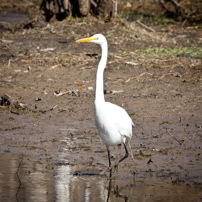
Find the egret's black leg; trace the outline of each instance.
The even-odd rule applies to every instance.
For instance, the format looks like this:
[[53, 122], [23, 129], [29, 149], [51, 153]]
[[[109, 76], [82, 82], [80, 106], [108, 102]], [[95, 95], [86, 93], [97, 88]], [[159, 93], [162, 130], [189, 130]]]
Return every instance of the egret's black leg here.
[[108, 157], [109, 163], [109, 167], [111, 167], [111, 160], [109, 147], [107, 146]]
[[109, 202], [110, 200], [110, 194], [112, 190], [111, 189], [111, 185], [112, 179], [110, 177], [109, 181], [108, 192], [107, 200], [105, 201]]
[[[109, 169], [111, 166], [111, 160], [110, 153], [109, 146], [107, 146], [108, 157], [109, 163]], [[112, 168], [111, 170], [110, 168], [110, 178], [111, 176]]]
[[[126, 146], [124, 142], [123, 144], [125, 149], [126, 154], [125, 152], [125, 156], [118, 161], [114, 164], [111, 166], [109, 166], [110, 174], [110, 178], [111, 176], [111, 174], [112, 168], [116, 167], [114, 168], [118, 168], [118, 164], [128, 157], [129, 154]], [[110, 165], [111, 165], [110, 154], [109, 148], [107, 147], [108, 152], [109, 164]]]
[[122, 161], [128, 157], [128, 151], [126, 146], [124, 142], [123, 144], [125, 149], [125, 153], [126, 152], [124, 157], [120, 159], [117, 165], [115, 165], [115, 168], [118, 168], [118, 164]]

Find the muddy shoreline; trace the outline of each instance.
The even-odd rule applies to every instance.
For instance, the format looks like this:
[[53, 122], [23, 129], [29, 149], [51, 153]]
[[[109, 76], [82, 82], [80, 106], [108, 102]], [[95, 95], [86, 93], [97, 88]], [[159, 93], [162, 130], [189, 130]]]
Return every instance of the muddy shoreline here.
[[[33, 29], [19, 29], [13, 33], [8, 30], [4, 30], [0, 41], [0, 94], [1, 100], [0, 115], [0, 154], [2, 179], [1, 190], [7, 190], [1, 194], [1, 200], [36, 201], [75, 201], [79, 197], [86, 201], [90, 201], [97, 196], [101, 201], [130, 199], [132, 201], [144, 198], [148, 201], [165, 200], [171, 196], [172, 201], [201, 201], [202, 165], [201, 149], [202, 141], [202, 97], [201, 93], [202, 77], [201, 29], [193, 27], [187, 27], [171, 25], [165, 26], [151, 26], [153, 32], [144, 28], [135, 22], [129, 22], [122, 20], [106, 23], [92, 17], [81, 19], [68, 19], [64, 21], [45, 23], [39, 20]], [[112, 181], [102, 173], [108, 166], [106, 147], [100, 140], [94, 122], [94, 102], [95, 76], [98, 62], [100, 57], [100, 49], [94, 44], [76, 44], [75, 40], [92, 35], [99, 32], [105, 35], [109, 44], [109, 51], [108, 62], [104, 77], [105, 99], [126, 109], [136, 125], [131, 143], [135, 157], [140, 164], [135, 165], [130, 157], [120, 164], [118, 173], [114, 173]], [[114, 161], [125, 153], [123, 146], [112, 148], [112, 160]], [[10, 96], [11, 102], [5, 102], [5, 95]]]

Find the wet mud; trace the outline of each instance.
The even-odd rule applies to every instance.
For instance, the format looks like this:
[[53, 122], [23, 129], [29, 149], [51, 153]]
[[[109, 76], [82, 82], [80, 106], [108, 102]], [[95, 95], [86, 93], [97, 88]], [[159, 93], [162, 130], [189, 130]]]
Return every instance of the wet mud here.
[[[106, 23], [91, 17], [81, 19], [68, 19], [64, 21], [45, 23], [42, 19], [38, 21], [33, 29], [21, 29], [14, 32], [3, 30], [0, 41], [0, 98], [0, 171], [1, 201], [96, 201], [148, 201], [202, 201], [202, 158], [201, 154], [202, 138], [202, 97], [201, 93], [202, 81], [202, 70], [200, 46], [202, 45], [201, 37], [202, 29], [171, 25], [167, 26], [154, 26], [149, 30], [137, 23], [122, 20]], [[100, 56], [100, 48], [93, 44], [76, 44], [75, 40], [101, 32], [107, 37], [109, 45], [108, 63], [104, 76], [105, 99], [125, 108], [135, 123], [131, 144], [133, 153], [139, 164], [135, 164], [130, 157], [121, 163], [109, 180], [109, 173], [104, 171], [108, 168], [107, 150], [105, 146], [100, 139], [94, 123], [94, 105], [95, 75]], [[124, 146], [111, 147], [112, 162], [124, 155]]]

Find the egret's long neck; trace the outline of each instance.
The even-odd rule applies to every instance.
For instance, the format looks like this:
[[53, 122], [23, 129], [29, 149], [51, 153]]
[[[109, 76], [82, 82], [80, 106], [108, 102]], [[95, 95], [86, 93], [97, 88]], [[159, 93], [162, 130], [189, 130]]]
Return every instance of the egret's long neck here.
[[106, 67], [108, 51], [108, 47], [107, 42], [101, 45], [101, 48], [102, 52], [100, 62], [99, 61], [96, 77], [96, 82], [95, 99], [95, 104], [105, 102], [103, 88], [103, 80], [104, 68]]

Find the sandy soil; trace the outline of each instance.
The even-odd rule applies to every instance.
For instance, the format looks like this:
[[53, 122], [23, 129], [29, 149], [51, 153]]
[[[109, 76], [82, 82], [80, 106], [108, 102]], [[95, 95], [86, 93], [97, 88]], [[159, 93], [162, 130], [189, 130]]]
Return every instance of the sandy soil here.
[[[54, 189], [56, 181], [62, 181], [63, 187], [66, 181], [58, 180], [67, 177], [75, 187], [81, 185], [83, 191], [81, 197], [87, 197], [84, 193], [88, 188], [91, 197], [103, 195], [103, 201], [117, 199], [121, 200], [125, 199], [138, 200], [143, 197], [150, 201], [158, 199], [162, 201], [165, 196], [173, 195], [173, 201], [196, 201], [201, 199], [202, 167], [201, 147], [202, 143], [202, 61], [201, 38], [202, 30], [196, 27], [183, 27], [176, 25], [145, 27], [135, 22], [127, 22], [123, 18], [113, 22], [105, 23], [92, 17], [81, 19], [68, 19], [61, 22], [54, 22], [46, 23], [40, 18], [33, 29], [21, 29], [14, 32], [3, 30], [0, 41], [0, 95], [1, 99], [0, 114], [0, 135], [1, 169], [5, 176], [13, 176], [16, 185], [11, 188], [13, 198], [19, 193], [18, 198], [24, 199], [26, 191], [29, 201], [34, 201], [42, 198], [33, 191], [33, 195], [40, 198], [29, 198], [33, 186], [25, 191], [25, 187], [32, 182], [43, 187], [43, 183], [47, 183], [44, 193], [49, 192], [48, 198], [40, 201], [50, 201], [60, 196]], [[95, 75], [100, 56], [100, 48], [94, 44], [76, 44], [75, 40], [95, 34], [100, 32], [106, 36], [109, 46], [108, 64], [104, 76], [104, 87], [106, 100], [124, 107], [130, 115], [136, 125], [131, 143], [135, 157], [140, 164], [135, 165], [130, 157], [120, 164], [118, 172], [113, 173], [114, 179], [107, 181], [107, 176], [102, 173], [108, 166], [107, 154], [105, 146], [100, 140], [94, 122], [94, 103]], [[124, 155], [124, 147], [111, 148], [113, 161]], [[79, 190], [75, 188], [68, 196], [71, 200], [76, 199]], [[41, 182], [39, 176], [49, 180]], [[176, 194], [176, 187], [180, 190], [180, 194]], [[4, 182], [0, 185], [6, 189]], [[9, 194], [5, 194], [4, 198], [8, 198]], [[92, 192], [97, 187], [98, 191]], [[9, 181], [8, 186], [13, 183]]]

